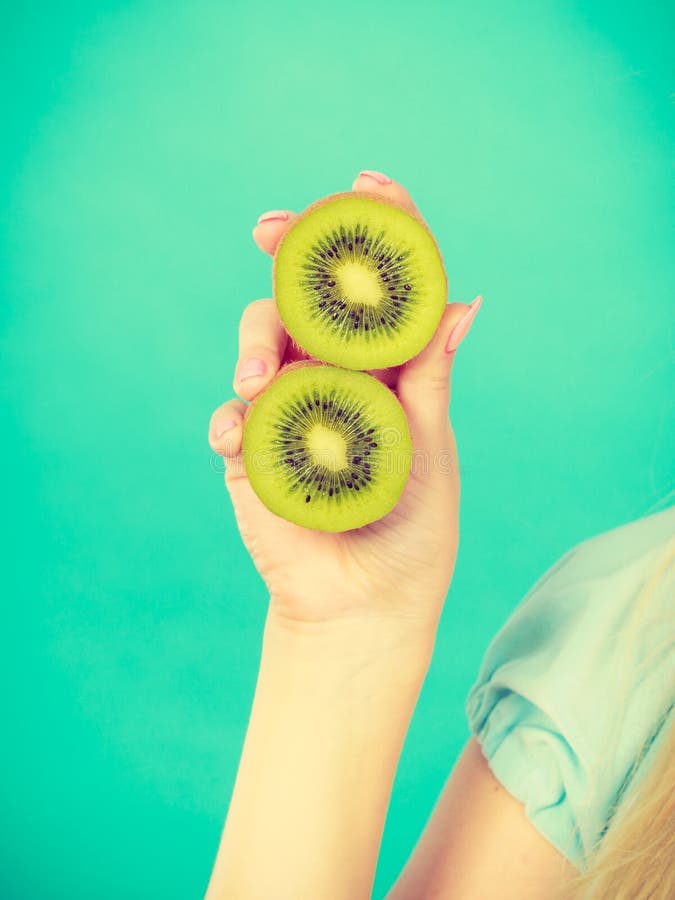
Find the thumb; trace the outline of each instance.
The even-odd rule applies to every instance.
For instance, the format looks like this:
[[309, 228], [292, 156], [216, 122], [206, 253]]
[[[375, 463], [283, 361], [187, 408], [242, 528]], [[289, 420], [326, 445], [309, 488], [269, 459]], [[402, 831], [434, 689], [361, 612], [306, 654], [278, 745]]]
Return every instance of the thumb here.
[[415, 448], [431, 450], [446, 440], [450, 397], [450, 373], [457, 348], [467, 333], [482, 303], [482, 297], [478, 296], [471, 304], [451, 304], [447, 305], [435, 335], [423, 351], [403, 366], [398, 379], [397, 392], [408, 418]]

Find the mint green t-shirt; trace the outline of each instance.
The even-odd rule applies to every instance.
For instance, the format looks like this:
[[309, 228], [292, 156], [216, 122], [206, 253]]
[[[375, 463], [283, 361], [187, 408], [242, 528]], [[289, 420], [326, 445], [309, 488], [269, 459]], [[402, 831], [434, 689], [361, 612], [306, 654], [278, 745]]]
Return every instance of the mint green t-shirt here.
[[[661, 738], [675, 722], [675, 506], [585, 541], [568, 552], [536, 583], [491, 642], [466, 702], [467, 719], [495, 776], [511, 794], [524, 804], [526, 814], [535, 827], [579, 869], [583, 869], [587, 853], [606, 828], [612, 805], [637, 783], [658, 751]], [[649, 749], [635, 768], [645, 741]]]

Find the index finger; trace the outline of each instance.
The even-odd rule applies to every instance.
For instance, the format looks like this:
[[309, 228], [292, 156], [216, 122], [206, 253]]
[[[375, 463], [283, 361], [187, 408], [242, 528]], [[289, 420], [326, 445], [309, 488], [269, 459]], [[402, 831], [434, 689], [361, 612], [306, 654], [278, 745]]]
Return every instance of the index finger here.
[[297, 214], [289, 210], [271, 210], [261, 215], [252, 233], [253, 238], [258, 247], [264, 252], [273, 256], [282, 237], [292, 226], [298, 218]]
[[[353, 183], [352, 190], [356, 192], [363, 191], [377, 195], [403, 208], [425, 225], [426, 223], [406, 188], [385, 174], [371, 170], [362, 170]], [[273, 256], [282, 237], [292, 227], [299, 217], [297, 213], [289, 210], [270, 210], [260, 216], [252, 234], [255, 242], [262, 251]]]

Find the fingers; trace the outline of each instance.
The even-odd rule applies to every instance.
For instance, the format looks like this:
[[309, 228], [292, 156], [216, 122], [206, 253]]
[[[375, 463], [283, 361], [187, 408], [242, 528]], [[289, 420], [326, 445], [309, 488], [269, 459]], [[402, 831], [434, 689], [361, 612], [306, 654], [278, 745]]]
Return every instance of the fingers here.
[[478, 296], [471, 304], [449, 304], [446, 308], [434, 338], [420, 354], [403, 366], [399, 378], [397, 392], [409, 420], [415, 449], [434, 450], [439, 448], [447, 435], [448, 413], [450, 398], [450, 373], [457, 348], [466, 335], [482, 303], [482, 297]]
[[262, 214], [258, 220], [257, 224], [252, 233], [256, 243], [263, 252], [274, 255], [279, 242], [284, 234], [290, 229], [298, 217], [295, 213], [285, 210], [273, 210]]
[[210, 421], [208, 435], [209, 443], [213, 451], [224, 457], [233, 458], [240, 454], [243, 432], [243, 421], [247, 408], [246, 404], [236, 399], [225, 403], [215, 410]]
[[238, 395], [247, 400], [251, 400], [268, 385], [277, 373], [284, 355], [288, 337], [277, 312], [276, 305], [272, 299], [262, 299], [249, 304], [245, 309], [240, 322], [239, 333], [239, 359], [235, 370], [234, 389]]
[[414, 203], [409, 193], [402, 185], [383, 174], [372, 170], [363, 170], [352, 184], [352, 191], [364, 191], [381, 196], [395, 203], [403, 208], [424, 223], [424, 219]]
[[[365, 191], [382, 196], [400, 206], [424, 223], [424, 219], [414, 203], [409, 193], [402, 185], [383, 174], [372, 170], [363, 170], [352, 184], [352, 191]], [[292, 226], [299, 216], [290, 210], [271, 210], [261, 215], [253, 231], [253, 237], [257, 245], [264, 252], [273, 256], [282, 237]]]

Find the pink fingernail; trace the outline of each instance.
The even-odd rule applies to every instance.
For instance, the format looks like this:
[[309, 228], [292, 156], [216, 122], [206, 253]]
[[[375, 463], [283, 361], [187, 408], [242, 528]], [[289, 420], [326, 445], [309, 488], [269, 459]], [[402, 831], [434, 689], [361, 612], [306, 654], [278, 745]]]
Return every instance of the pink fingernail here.
[[468, 332], [471, 325], [482, 303], [482, 296], [478, 296], [470, 305], [468, 310], [464, 316], [455, 326], [449, 337], [446, 347], [446, 352], [450, 353], [455, 351]]
[[289, 216], [285, 211], [273, 210], [265, 213], [260, 216], [257, 221], [260, 224], [273, 221], [288, 221]]
[[374, 180], [381, 185], [387, 185], [392, 183], [392, 179], [386, 175], [382, 173], [372, 170], [364, 170], [359, 173], [359, 177], [368, 177]]
[[238, 379], [241, 382], [253, 377], [258, 377], [264, 375], [267, 370], [267, 365], [264, 360], [257, 358], [250, 358], [242, 364], [239, 370]]
[[227, 420], [216, 427], [216, 438], [218, 439], [225, 433], [233, 429], [238, 425], [237, 421], [233, 420]]

